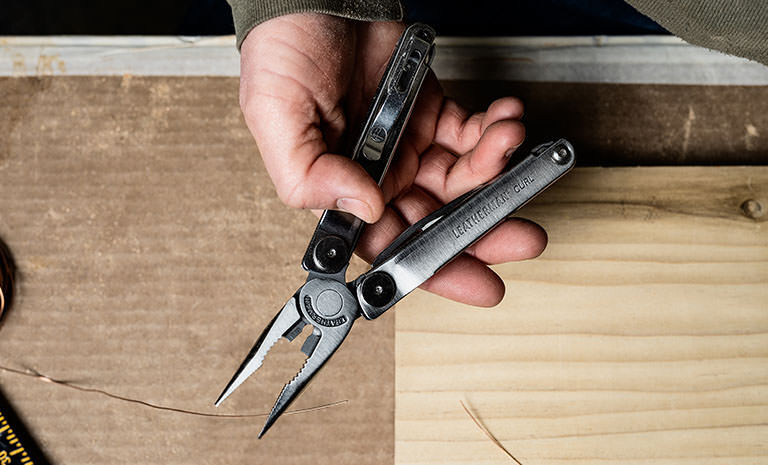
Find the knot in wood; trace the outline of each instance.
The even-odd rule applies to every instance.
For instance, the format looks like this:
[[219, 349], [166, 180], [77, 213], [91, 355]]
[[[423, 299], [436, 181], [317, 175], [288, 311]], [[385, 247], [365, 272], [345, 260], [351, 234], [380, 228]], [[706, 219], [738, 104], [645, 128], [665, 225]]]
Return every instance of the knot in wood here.
[[764, 216], [765, 210], [760, 202], [754, 199], [749, 199], [744, 201], [741, 205], [741, 209], [745, 216], [754, 219], [758, 219]]

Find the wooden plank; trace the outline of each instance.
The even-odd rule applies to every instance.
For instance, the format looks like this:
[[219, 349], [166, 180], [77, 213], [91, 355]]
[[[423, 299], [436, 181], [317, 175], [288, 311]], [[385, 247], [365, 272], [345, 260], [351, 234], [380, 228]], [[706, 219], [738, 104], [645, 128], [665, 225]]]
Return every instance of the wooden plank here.
[[[459, 80], [504, 80], [508, 81], [728, 85], [768, 85], [768, 68], [755, 62], [694, 46], [672, 36], [602, 36], [556, 37], [438, 37], [436, 57], [432, 67], [440, 79]], [[0, 76], [83, 75], [118, 75], [239, 76], [239, 57], [235, 48], [233, 36], [211, 37], [135, 36], [62, 36], [22, 37], [0, 37]]]
[[526, 113], [524, 117], [528, 140], [539, 141], [566, 136], [579, 150], [580, 166], [687, 165], [725, 165], [768, 164], [768, 112], [762, 111], [768, 99], [768, 86], [717, 86], [636, 84], [536, 83], [497, 81], [444, 81], [445, 92], [470, 108], [483, 109], [500, 96], [512, 95], [524, 100]]
[[[689, 45], [676, 38], [667, 36], [629, 37], [569, 37], [439, 38], [433, 70], [444, 83], [446, 93], [470, 107], [480, 110], [497, 97], [515, 95], [526, 101], [526, 122], [530, 139], [536, 141], [567, 136], [580, 148], [580, 163], [592, 165], [681, 164], [768, 164], [768, 114], [763, 109], [768, 98], [768, 66]], [[231, 37], [10, 37], [0, 38], [0, 76], [157, 75], [194, 76], [239, 76], [239, 59]]]
[[[768, 167], [585, 168], [581, 168], [523, 210], [522, 215], [543, 224], [551, 236], [548, 250], [536, 260], [496, 267], [508, 287], [503, 304], [490, 310], [469, 308], [417, 291], [396, 310], [396, 464], [505, 464], [511, 461], [481, 433], [459, 405], [463, 400], [504, 446], [524, 464], [743, 464], [768, 462], [768, 211]], [[763, 217], [749, 218], [740, 207], [749, 198], [762, 204]]]

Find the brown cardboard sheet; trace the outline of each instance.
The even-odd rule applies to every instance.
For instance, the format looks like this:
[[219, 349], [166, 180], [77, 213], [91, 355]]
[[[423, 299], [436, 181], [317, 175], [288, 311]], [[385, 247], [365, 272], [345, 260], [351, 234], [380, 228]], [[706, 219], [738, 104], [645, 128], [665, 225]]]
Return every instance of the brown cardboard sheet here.
[[[0, 235], [13, 251], [19, 268], [18, 299], [0, 328], [0, 364], [16, 369], [31, 369], [56, 379], [163, 406], [209, 413], [243, 414], [268, 412], [281, 388], [300, 368], [303, 357], [296, 343], [279, 342], [264, 367], [217, 410], [212, 404], [263, 328], [305, 277], [298, 263], [317, 220], [309, 213], [285, 209], [276, 197], [237, 107], [237, 80], [232, 78], [146, 78], [128, 76], [64, 78], [0, 78]], [[343, 347], [292, 408], [305, 408], [342, 401], [341, 405], [283, 417], [263, 440], [255, 439], [265, 419], [204, 417], [158, 409], [0, 371], [1, 387], [54, 464], [163, 463], [167, 464], [244, 463], [317, 464], [392, 464], [394, 441], [394, 329], [391, 315], [376, 322], [358, 324]]]

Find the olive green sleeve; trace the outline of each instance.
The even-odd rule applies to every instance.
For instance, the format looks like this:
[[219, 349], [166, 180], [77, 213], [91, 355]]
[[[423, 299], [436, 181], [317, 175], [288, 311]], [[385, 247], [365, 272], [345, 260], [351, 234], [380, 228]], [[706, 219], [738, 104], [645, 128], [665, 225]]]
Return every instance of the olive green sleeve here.
[[625, 0], [632, 6], [658, 23], [672, 33], [692, 44], [747, 58], [768, 65], [768, 1], [762, 0], [746, 1], [676, 0]]
[[250, 30], [260, 23], [275, 17], [293, 13], [310, 12], [322, 13], [351, 19], [372, 21], [381, 20], [403, 20], [403, 8], [398, 0], [227, 0], [232, 9], [237, 39], [237, 47], [239, 51], [243, 40]]

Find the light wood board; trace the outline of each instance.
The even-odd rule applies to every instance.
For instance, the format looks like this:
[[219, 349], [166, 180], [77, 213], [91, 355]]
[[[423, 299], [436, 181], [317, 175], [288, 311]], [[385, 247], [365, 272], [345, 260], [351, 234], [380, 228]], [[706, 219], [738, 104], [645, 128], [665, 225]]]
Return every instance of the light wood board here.
[[[768, 68], [756, 62], [691, 45], [675, 36], [642, 36], [436, 37], [437, 52], [432, 67], [441, 80], [495, 80], [541, 82], [730, 85], [768, 85]], [[240, 70], [234, 36], [0, 36], [0, 76], [75, 76], [79, 75], [194, 76], [239, 76]]]
[[459, 404], [463, 401], [501, 442], [524, 465], [565, 464], [752, 464], [768, 462], [768, 245], [767, 214], [758, 220], [748, 218], [739, 207], [746, 199], [755, 199], [768, 208], [768, 167], [595, 168], [577, 169], [521, 213], [545, 226], [551, 240], [546, 252], [537, 260], [496, 267], [508, 287], [503, 304], [489, 310], [466, 307], [417, 291], [396, 310], [396, 464], [506, 464], [511, 462], [472, 422]]

